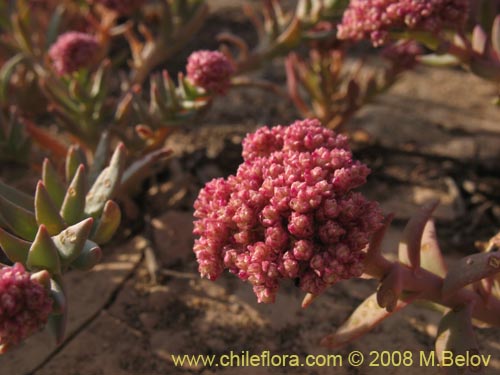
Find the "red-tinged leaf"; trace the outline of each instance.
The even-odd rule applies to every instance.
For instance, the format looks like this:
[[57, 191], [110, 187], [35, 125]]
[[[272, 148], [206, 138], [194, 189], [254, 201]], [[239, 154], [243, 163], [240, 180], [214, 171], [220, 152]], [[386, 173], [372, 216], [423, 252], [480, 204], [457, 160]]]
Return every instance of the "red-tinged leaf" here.
[[400, 262], [414, 269], [418, 269], [420, 266], [420, 255], [422, 235], [426, 224], [439, 202], [438, 200], [432, 200], [421, 207], [421, 208], [408, 222], [403, 231], [402, 239], [399, 244], [399, 258]]
[[442, 291], [443, 295], [449, 295], [470, 284], [480, 280], [494, 275], [500, 272], [500, 255], [496, 252], [474, 254], [463, 258], [449, 270], [443, 283]]
[[402, 309], [412, 302], [419, 295], [413, 294], [402, 300], [398, 300], [395, 307], [392, 312], [388, 312], [383, 308], [379, 307], [377, 301], [377, 294], [375, 293], [369, 297], [360, 305], [356, 309], [344, 324], [333, 334], [327, 336], [321, 340], [321, 345], [331, 348], [337, 348], [346, 344], [367, 333], [383, 321], [394, 313]]
[[36, 142], [43, 148], [48, 150], [57, 158], [65, 158], [67, 151], [67, 147], [57, 139], [49, 132], [37, 126], [28, 120], [24, 120], [26, 126], [26, 130], [33, 139]]
[[497, 15], [494, 20], [491, 35], [491, 42], [494, 50], [498, 56], [499, 58], [500, 56], [500, 15]]
[[381, 308], [385, 308], [388, 312], [392, 312], [396, 307], [398, 301], [401, 295], [403, 287], [402, 283], [401, 272], [401, 264], [395, 263], [388, 274], [381, 282], [377, 291], [377, 303]]
[[[467, 355], [467, 353], [479, 355], [479, 352], [475, 336], [471, 317], [472, 309], [472, 305], [465, 305], [457, 308], [446, 313], [439, 324], [437, 337], [435, 345], [437, 355], [441, 362], [443, 362], [443, 356], [449, 352], [454, 359], [458, 355]], [[451, 373], [470, 373], [463, 370], [468, 370], [474, 373], [480, 371], [480, 368], [450, 367], [446, 369]]]
[[487, 35], [480, 25], [476, 25], [474, 28], [472, 36], [472, 46], [474, 51], [482, 55], [485, 51], [488, 37]]
[[427, 223], [424, 229], [421, 246], [421, 267], [439, 276], [444, 278], [447, 272], [447, 266], [444, 259], [438, 243], [434, 222], [431, 218]]

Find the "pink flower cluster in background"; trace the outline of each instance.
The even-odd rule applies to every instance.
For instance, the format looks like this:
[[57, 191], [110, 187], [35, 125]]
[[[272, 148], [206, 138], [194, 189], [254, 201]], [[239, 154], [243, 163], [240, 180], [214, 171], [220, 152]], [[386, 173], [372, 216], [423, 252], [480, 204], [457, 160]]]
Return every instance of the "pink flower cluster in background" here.
[[16, 263], [13, 267], [7, 266], [0, 268], [0, 352], [7, 346], [15, 345], [38, 330], [45, 325], [52, 310], [52, 301], [46, 289], [36, 281], [30, 278], [30, 274], [24, 268], [22, 264]]
[[62, 34], [51, 47], [49, 51], [49, 57], [51, 58], [54, 68], [58, 74], [62, 75], [78, 71], [79, 69], [88, 67], [95, 62], [100, 47], [98, 41], [94, 36], [85, 33], [72, 31]]
[[360, 276], [363, 271], [363, 251], [374, 231], [380, 227], [383, 217], [377, 203], [368, 201], [360, 193], [351, 191], [364, 184], [370, 171], [368, 167], [353, 158], [348, 146], [347, 138], [323, 127], [318, 120], [309, 119], [296, 122], [289, 126], [264, 127], [247, 136], [243, 142], [243, 162], [235, 175], [212, 180], [201, 191], [195, 203], [195, 233], [198, 237], [194, 247], [201, 275], [214, 281], [226, 268], [251, 284], [259, 302], [273, 303], [281, 279], [294, 279], [303, 291], [318, 295], [327, 287], [341, 280]]
[[409, 29], [436, 33], [445, 28], [459, 29], [465, 24], [468, 12], [468, 0], [351, 0], [347, 9], [344, 13], [342, 22], [338, 27], [338, 38], [343, 39], [349, 39], [358, 40], [370, 38], [374, 46], [379, 46], [387, 42], [390, 31], [404, 31]]
[[189, 57], [186, 69], [188, 79], [195, 85], [204, 88], [205, 90], [214, 92], [220, 94], [224, 94], [227, 90], [229, 88], [231, 76], [233, 75], [235, 70], [233, 65], [225, 55], [218, 51], [201, 50], [192, 53]]

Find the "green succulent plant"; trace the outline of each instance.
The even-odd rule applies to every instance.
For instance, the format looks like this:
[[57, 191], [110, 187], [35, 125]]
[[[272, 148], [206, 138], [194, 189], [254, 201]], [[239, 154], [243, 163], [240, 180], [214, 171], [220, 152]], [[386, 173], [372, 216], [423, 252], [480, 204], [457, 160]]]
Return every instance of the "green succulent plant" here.
[[34, 198], [0, 181], [0, 246], [10, 261], [22, 263], [31, 272], [46, 270], [51, 274], [51, 292], [54, 302], [54, 311], [48, 322], [59, 343], [64, 336], [67, 309], [62, 274], [69, 269], [89, 270], [98, 263], [102, 255], [101, 245], [110, 240], [120, 224], [121, 214], [119, 206], [111, 199], [118, 189], [121, 182], [125, 164], [125, 147], [121, 144], [117, 146], [107, 166], [108, 137], [104, 136], [99, 144], [92, 166], [88, 166], [85, 155], [77, 145], [69, 148], [65, 164], [65, 182], [61, 178], [47, 158], [43, 164], [42, 178], [37, 184]]

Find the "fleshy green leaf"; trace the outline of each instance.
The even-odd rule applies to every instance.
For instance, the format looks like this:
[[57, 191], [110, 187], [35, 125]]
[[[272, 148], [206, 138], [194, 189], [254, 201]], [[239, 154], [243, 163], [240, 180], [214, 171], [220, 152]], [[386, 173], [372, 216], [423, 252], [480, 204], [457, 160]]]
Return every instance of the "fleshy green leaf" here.
[[58, 210], [44, 186], [43, 182], [39, 181], [37, 185], [35, 196], [35, 214], [38, 225], [44, 224], [47, 230], [51, 236], [55, 235], [63, 230], [66, 226], [63, 220], [59, 214]]
[[85, 207], [85, 202], [86, 176], [84, 164], [80, 164], [66, 192], [61, 208], [60, 214], [69, 225], [79, 222], [83, 215]]
[[55, 244], [64, 266], [68, 265], [80, 255], [92, 229], [94, 219], [90, 218], [87, 219], [67, 228], [52, 239]]
[[121, 179], [125, 162], [125, 147], [121, 143], [115, 151], [111, 159], [109, 166], [103, 170], [86, 196], [85, 209], [85, 213], [90, 216], [97, 218], [101, 213], [107, 200], [111, 198], [120, 184]]
[[100, 247], [94, 241], [87, 240], [84, 245], [84, 247], [81, 253], [76, 260], [72, 263], [72, 267], [83, 271], [87, 271], [93, 268], [99, 262], [102, 257], [102, 251]]
[[67, 309], [67, 299], [64, 292], [63, 287], [55, 280], [51, 279], [50, 288], [50, 295], [53, 300], [53, 305], [52, 314], [63, 314]]
[[37, 234], [38, 225], [36, 221], [35, 214], [19, 206], [0, 196], [0, 215], [12, 231], [13, 233], [26, 240], [33, 240]]
[[106, 163], [110, 150], [110, 137], [108, 132], [104, 132], [101, 137], [99, 141], [98, 145], [94, 154], [94, 159], [89, 171], [89, 183], [93, 184], [102, 170], [105, 168]]
[[45, 159], [43, 163], [42, 179], [45, 186], [51, 198], [58, 209], [61, 207], [64, 197], [65, 193], [65, 189], [63, 184], [57, 172], [52, 165], [48, 159]]
[[2, 196], [6, 199], [25, 209], [29, 211], [33, 211], [34, 205], [34, 201], [32, 197], [26, 194], [21, 191], [10, 186], [0, 181], [0, 196]]
[[119, 226], [121, 221], [121, 211], [119, 206], [113, 201], [109, 200], [105, 204], [102, 215], [98, 222], [97, 227], [93, 236], [92, 235], [92, 240], [99, 244], [103, 244], [108, 242], [112, 238]]
[[80, 147], [76, 145], [72, 145], [68, 150], [66, 158], [66, 163], [65, 167], [66, 175], [66, 181], [68, 182], [73, 180], [73, 178], [79, 167], [82, 163], [86, 168], [87, 162], [84, 151]]
[[12, 235], [1, 228], [0, 229], [0, 246], [9, 259], [13, 262], [19, 262], [25, 264], [26, 262], [31, 243], [23, 240]]
[[41, 225], [29, 251], [26, 264], [31, 270], [38, 270], [45, 269], [54, 274], [59, 274], [61, 271], [61, 265], [57, 249], [48, 232], [44, 225]]

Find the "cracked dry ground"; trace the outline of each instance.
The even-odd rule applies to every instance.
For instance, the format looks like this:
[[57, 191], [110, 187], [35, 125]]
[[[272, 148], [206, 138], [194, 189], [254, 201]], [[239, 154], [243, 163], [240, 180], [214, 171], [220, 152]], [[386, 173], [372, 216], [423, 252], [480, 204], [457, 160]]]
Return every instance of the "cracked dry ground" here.
[[[291, 283], [282, 287], [275, 305], [258, 305], [249, 285], [227, 274], [215, 283], [199, 279], [192, 249], [192, 202], [203, 183], [212, 178], [233, 173], [238, 163], [242, 136], [259, 124], [287, 123], [295, 114], [287, 112], [286, 104], [274, 104], [272, 97], [260, 91], [239, 92], [219, 102], [199, 130], [177, 134], [169, 140], [176, 155], [137, 201], [137, 213], [149, 211], [153, 218], [149, 227], [136, 226], [133, 231], [140, 234], [125, 241], [126, 233], [108, 250], [103, 263], [89, 273], [71, 272], [67, 277], [71, 310], [66, 341], [57, 350], [47, 333], [39, 333], [18, 349], [0, 358], [0, 373], [12, 375], [30, 374], [45, 375], [212, 374], [279, 374], [324, 374], [332, 372], [330, 368], [217, 368], [193, 367], [175, 368], [169, 354], [222, 354], [247, 350], [254, 354], [269, 350], [274, 353], [306, 355], [330, 352], [318, 345], [320, 338], [334, 330], [375, 287], [374, 282], [359, 280], [343, 282], [326, 293], [305, 310], [300, 309], [302, 295]], [[386, 239], [386, 250], [393, 250], [404, 222], [420, 203], [431, 197], [440, 197], [442, 204], [436, 213], [438, 234], [450, 264], [461, 255], [472, 252], [475, 240], [487, 240], [500, 225], [500, 182], [498, 168], [500, 157], [500, 111], [488, 103], [494, 88], [463, 72], [421, 69], [408, 75], [387, 94], [360, 112], [351, 123], [352, 128], [368, 132], [372, 137], [369, 143], [355, 143], [356, 155], [372, 167], [373, 173], [364, 193], [382, 202], [383, 210], [397, 212], [396, 221]], [[336, 353], [345, 355], [350, 351], [392, 350], [431, 351], [440, 314], [412, 306], [389, 319], [371, 333]], [[485, 373], [500, 372], [499, 328], [482, 328], [477, 330], [481, 353], [492, 355], [492, 363]], [[346, 365], [335, 373], [379, 373], [432, 374], [438, 371], [428, 368], [351, 368]], [[156, 266], [157, 282], [152, 282], [149, 271]], [[260, 110], [257, 114], [249, 112], [249, 100]], [[226, 112], [226, 108], [243, 116], [238, 120]], [[153, 263], [149, 245], [153, 246], [157, 259]], [[149, 233], [151, 241], [147, 242], [141, 236]]]

